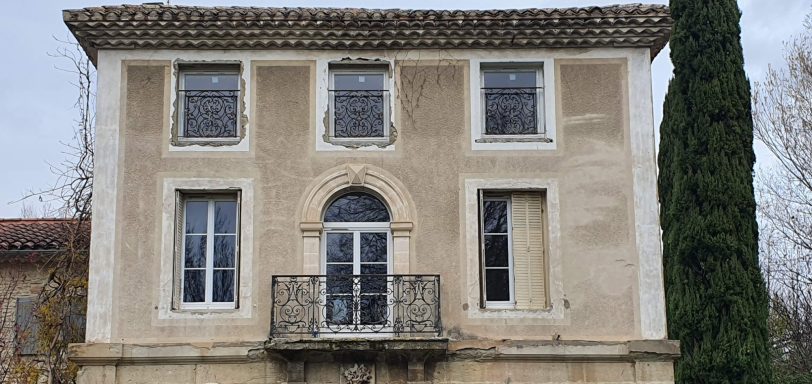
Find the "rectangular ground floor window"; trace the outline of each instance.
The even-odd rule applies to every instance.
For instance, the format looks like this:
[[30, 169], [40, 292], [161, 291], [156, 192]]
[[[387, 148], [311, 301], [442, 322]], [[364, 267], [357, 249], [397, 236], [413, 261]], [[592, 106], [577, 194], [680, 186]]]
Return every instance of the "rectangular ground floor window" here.
[[176, 296], [180, 309], [235, 309], [237, 304], [239, 249], [239, 192], [224, 193], [212, 192], [178, 192], [177, 198], [176, 271]]
[[546, 285], [544, 191], [517, 191], [479, 190], [480, 266], [481, 306], [485, 308], [504, 309], [543, 309], [547, 307]]

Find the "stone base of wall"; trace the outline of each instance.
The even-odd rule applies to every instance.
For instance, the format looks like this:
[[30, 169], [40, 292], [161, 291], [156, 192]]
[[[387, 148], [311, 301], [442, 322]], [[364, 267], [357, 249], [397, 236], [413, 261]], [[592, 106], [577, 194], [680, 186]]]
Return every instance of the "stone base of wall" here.
[[269, 350], [266, 343], [156, 344], [79, 344], [71, 346], [71, 358], [81, 365], [78, 384], [193, 383], [197, 384], [266, 383], [382, 384], [387, 383], [554, 383], [673, 384], [673, 361], [679, 354], [678, 343], [669, 341], [594, 342], [578, 341], [559, 342], [519, 341], [449, 341], [447, 350], [441, 355], [430, 351], [422, 362], [413, 351], [400, 351], [391, 341], [386, 343], [388, 350], [375, 351], [365, 350], [356, 356], [352, 350], [328, 351], [316, 347], [310, 354], [298, 347], [310, 344], [294, 343], [298, 351], [293, 355], [280, 351], [278, 342]]

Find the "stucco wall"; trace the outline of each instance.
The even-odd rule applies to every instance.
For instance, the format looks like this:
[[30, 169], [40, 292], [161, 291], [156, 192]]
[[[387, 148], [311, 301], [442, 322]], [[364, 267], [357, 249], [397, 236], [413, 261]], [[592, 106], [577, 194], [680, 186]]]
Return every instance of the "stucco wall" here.
[[[109, 123], [101, 139], [119, 141], [100, 156], [115, 159], [115, 169], [102, 169], [115, 174], [115, 206], [112, 254], [95, 253], [92, 264], [111, 272], [111, 302], [105, 305], [103, 289], [91, 293], [91, 311], [110, 311], [109, 340], [119, 342], [264, 340], [268, 334], [270, 318], [270, 276], [302, 273], [304, 259], [300, 225], [303, 199], [320, 174], [343, 164], [368, 164], [383, 170], [399, 181], [409, 194], [416, 217], [411, 235], [410, 272], [442, 274], [442, 316], [447, 335], [455, 339], [488, 338], [631, 340], [647, 337], [641, 329], [635, 193], [655, 194], [654, 189], [635, 189], [631, 114], [650, 114], [650, 102], [639, 102], [639, 95], [630, 95], [630, 59], [647, 64], [647, 50], [621, 50], [602, 58], [607, 49], [574, 54], [564, 51], [524, 51], [523, 56], [556, 57], [546, 76], [554, 76], [555, 108], [557, 143], [555, 150], [511, 151], [476, 151], [471, 149], [469, 61], [463, 51], [441, 60], [407, 58], [395, 61], [396, 91], [399, 102], [395, 112], [396, 139], [393, 151], [316, 151], [318, 76], [319, 55], [307, 59], [307, 52], [276, 60], [244, 52], [247, 81], [250, 148], [246, 151], [169, 151], [172, 61], [150, 53], [100, 55], [100, 76], [108, 80], [107, 85], [120, 81], [121, 91], [101, 92], [119, 96], [118, 123]], [[557, 244], [560, 273], [557, 281], [562, 293], [555, 316], [524, 318], [510, 316], [483, 318], [468, 315], [473, 306], [466, 294], [470, 280], [468, 264], [477, 260], [467, 249], [464, 187], [467, 179], [553, 179], [558, 185], [560, 239]], [[253, 227], [253, 247], [250, 272], [251, 314], [248, 318], [213, 317], [202, 314], [176, 320], [159, 316], [161, 259], [172, 256], [163, 251], [164, 181], [171, 178], [251, 179], [254, 186], [253, 221], [242, 223]], [[637, 83], [649, 84], [648, 73], [631, 72]], [[111, 71], [113, 59], [119, 59], [118, 80]], [[89, 340], [102, 333], [90, 331]], [[645, 166], [654, 168], [653, 156]], [[184, 55], [168, 51], [163, 56]]]

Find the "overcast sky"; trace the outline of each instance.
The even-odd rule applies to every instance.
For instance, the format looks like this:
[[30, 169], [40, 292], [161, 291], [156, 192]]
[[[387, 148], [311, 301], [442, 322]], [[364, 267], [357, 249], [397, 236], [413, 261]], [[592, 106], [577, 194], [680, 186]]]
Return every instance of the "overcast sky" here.
[[[67, 39], [70, 35], [62, 21], [61, 10], [116, 3], [104, 1], [49, 0], [4, 2], [4, 10], [0, 15], [0, 41], [4, 42], [6, 55], [0, 74], [0, 117], [0, 217], [17, 217], [21, 214], [22, 203], [13, 203], [32, 189], [48, 188], [55, 180], [48, 164], [57, 164], [64, 159], [64, 143], [71, 140], [76, 112], [73, 107], [76, 95], [72, 75], [56, 69], [65, 66], [64, 60], [48, 56], [61, 45], [53, 37]], [[739, 4], [743, 12], [742, 22], [746, 69], [751, 82], [762, 78], [769, 63], [780, 63], [783, 41], [800, 32], [805, 15], [812, 9], [812, 0], [740, 0]], [[366, 1], [362, 0], [324, 1], [288, 1], [171, 0], [172, 4], [198, 5], [297, 6], [390, 8], [425, 8], [472, 9], [546, 7], [563, 7], [616, 4], [624, 0], [513, 0], [488, 1], [476, 0], [412, 0]], [[667, 48], [653, 62], [653, 82], [655, 117], [658, 125], [661, 118], [661, 105], [672, 71]], [[30, 199], [27, 204], [39, 211], [39, 202]], [[652, 3], [667, 3], [667, 0], [659, 0]]]

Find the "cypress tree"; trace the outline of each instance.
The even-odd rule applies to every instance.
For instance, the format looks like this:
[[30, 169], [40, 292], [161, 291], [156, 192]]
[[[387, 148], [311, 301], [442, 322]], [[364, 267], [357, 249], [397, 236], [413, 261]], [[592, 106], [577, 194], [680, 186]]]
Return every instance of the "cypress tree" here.
[[665, 101], [658, 163], [660, 168], [659, 184], [664, 252], [664, 266], [669, 338], [681, 340], [682, 356], [675, 366], [676, 383], [771, 383], [767, 327], [768, 298], [758, 263], [758, 231], [753, 184], [753, 171], [755, 159], [749, 83], [744, 71], [739, 22], [741, 15], [735, 0], [670, 0], [674, 27], [670, 45], [674, 72]]

